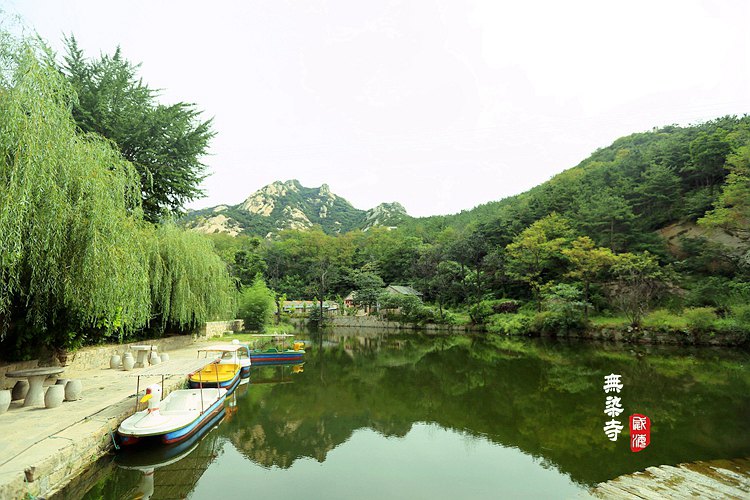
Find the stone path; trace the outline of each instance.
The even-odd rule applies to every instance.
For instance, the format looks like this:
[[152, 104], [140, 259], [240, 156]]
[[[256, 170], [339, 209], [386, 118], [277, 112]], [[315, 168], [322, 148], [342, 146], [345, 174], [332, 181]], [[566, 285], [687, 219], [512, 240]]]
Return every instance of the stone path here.
[[[130, 372], [109, 369], [107, 359], [102, 361], [104, 368], [81, 371], [66, 371], [62, 377], [81, 379], [83, 386], [82, 400], [65, 402], [58, 408], [47, 409], [43, 407], [23, 407], [22, 403], [14, 402], [5, 414], [0, 415], [0, 499], [24, 498], [27, 493], [35, 496], [46, 495], [60, 488], [112, 445], [112, 433], [122, 420], [131, 414], [135, 408], [136, 377], [127, 375], [142, 371], [137, 368]], [[197, 358], [197, 343], [189, 347], [169, 351], [171, 360], [188, 360]], [[186, 377], [173, 377], [165, 380], [166, 392], [183, 385]], [[140, 387], [141, 394], [147, 385], [162, 381], [160, 377], [142, 377]]]
[[598, 485], [592, 493], [599, 498], [616, 499], [657, 499], [674, 498], [727, 499], [750, 499], [750, 458], [743, 459], [727, 460], [702, 461], [672, 466], [649, 467], [644, 471], [622, 476]]

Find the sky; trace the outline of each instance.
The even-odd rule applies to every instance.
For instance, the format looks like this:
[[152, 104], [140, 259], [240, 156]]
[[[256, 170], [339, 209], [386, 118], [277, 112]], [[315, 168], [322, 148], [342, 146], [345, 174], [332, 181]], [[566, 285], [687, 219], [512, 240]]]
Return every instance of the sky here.
[[362, 210], [384, 202], [400, 201], [410, 215], [423, 216], [454, 213], [525, 191], [572, 167], [621, 136], [671, 124], [690, 125], [722, 116], [750, 114], [750, 3], [745, 0], [637, 0], [398, 1], [356, 0], [330, 1], [202, 1], [0, 0], [0, 9], [8, 20], [17, 15], [60, 53], [64, 34], [74, 34], [87, 55], [94, 57], [120, 46], [126, 59], [141, 63], [140, 74], [149, 87], [162, 89], [161, 102], [192, 102], [213, 120], [217, 134], [204, 161], [211, 175], [202, 184], [207, 196], [189, 204], [190, 209], [238, 203], [263, 186], [277, 180], [296, 179], [309, 188], [324, 184]]

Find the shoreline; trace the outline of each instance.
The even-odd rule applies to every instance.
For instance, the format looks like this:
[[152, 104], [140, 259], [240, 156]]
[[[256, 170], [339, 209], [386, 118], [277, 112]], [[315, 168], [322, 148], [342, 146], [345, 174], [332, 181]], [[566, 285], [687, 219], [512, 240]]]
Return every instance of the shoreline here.
[[[0, 456], [0, 498], [22, 498], [27, 495], [50, 496], [58, 493], [82, 476], [113, 449], [112, 435], [121, 421], [132, 414], [136, 395], [134, 391], [134, 377], [125, 376], [125, 372], [104, 367], [105, 359], [104, 354], [124, 346], [99, 346], [81, 350], [76, 357], [83, 369], [70, 367], [68, 376], [76, 376], [84, 381], [84, 398], [78, 401], [64, 403], [64, 411], [39, 408], [21, 408], [19, 403], [13, 403], [8, 413], [0, 417], [7, 430], [2, 440], [9, 440], [5, 456]], [[543, 338], [570, 339], [632, 344], [666, 344], [705, 347], [723, 347], [737, 345], [734, 339], [717, 336], [705, 338], [693, 338], [677, 337], [670, 333], [632, 329], [624, 331], [608, 328], [601, 328], [591, 331], [562, 335], [538, 335]], [[401, 333], [416, 332], [430, 334], [506, 336], [475, 329], [468, 331], [461, 327], [447, 328], [443, 325], [434, 325], [430, 329], [401, 324], [396, 329], [391, 321], [384, 327], [381, 322], [366, 321], [367, 325], [331, 325], [334, 330], [366, 328], [371, 331], [384, 330]], [[189, 337], [178, 339], [169, 349], [171, 355], [185, 358], [194, 356], [199, 341]], [[165, 380], [166, 392], [184, 386], [185, 378], [179, 377]], [[14, 445], [16, 438], [26, 442]]]
[[[363, 316], [359, 317], [334, 317], [324, 328], [378, 329], [403, 332], [416, 331], [428, 333], [467, 334], [482, 334], [490, 336], [557, 338], [564, 339], [568, 338], [595, 341], [619, 342], [637, 344], [698, 346], [715, 347], [737, 347], [746, 348], [750, 347], [750, 340], [741, 334], [729, 334], [710, 332], [688, 332], [676, 329], [670, 330], [655, 330], [644, 328], [601, 326], [594, 326], [582, 331], [554, 334], [542, 333], [508, 334], [488, 331], [484, 325], [469, 325], [417, 324], [388, 321], [373, 317]], [[299, 327], [304, 328], [305, 323], [298, 323]]]
[[[77, 353], [78, 366], [68, 366], [62, 377], [82, 380], [83, 392], [80, 400], [65, 402], [59, 408], [45, 408], [41, 406], [23, 407], [21, 402], [13, 402], [8, 411], [0, 416], [0, 423], [3, 427], [2, 446], [0, 450], [0, 498], [26, 498], [47, 497], [58, 492], [78, 477], [113, 448], [113, 435], [120, 423], [134, 412], [136, 400], [136, 376], [140, 369], [135, 369], [129, 372], [109, 368], [109, 351], [115, 349], [123, 350], [124, 344], [83, 349]], [[168, 351], [172, 359], [195, 359], [198, 341], [188, 336], [169, 343]], [[164, 393], [184, 387], [187, 375], [164, 379]], [[161, 377], [142, 377], [140, 387], [141, 394], [147, 385], [161, 381]]]

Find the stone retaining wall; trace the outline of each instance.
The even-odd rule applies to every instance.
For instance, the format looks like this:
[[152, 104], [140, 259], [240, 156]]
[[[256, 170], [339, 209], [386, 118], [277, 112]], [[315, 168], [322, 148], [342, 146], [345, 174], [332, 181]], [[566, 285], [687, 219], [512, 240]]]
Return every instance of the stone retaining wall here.
[[571, 332], [559, 337], [575, 338], [600, 341], [609, 341], [646, 344], [696, 345], [711, 346], [740, 346], [749, 344], [745, 335], [739, 334], [703, 333], [691, 333], [678, 330], [670, 331], [660, 331], [628, 327], [615, 328], [607, 327], [600, 327], [578, 332]]
[[482, 331], [481, 328], [465, 325], [452, 325], [430, 324], [416, 325], [409, 323], [404, 323], [384, 320], [378, 317], [370, 316], [338, 316], [330, 319], [330, 324], [334, 327], [365, 328], [396, 329], [437, 331], [454, 332], [473, 332]]
[[[177, 349], [185, 347], [196, 341], [196, 337], [189, 335], [179, 335], [163, 338], [137, 341], [124, 344], [110, 344], [83, 348], [69, 354], [66, 363], [65, 377], [75, 376], [76, 372], [100, 368], [109, 368], [109, 360], [113, 354], [122, 354], [132, 345], [147, 344], [157, 346], [157, 352], [168, 352], [172, 349]], [[208, 338], [221, 337], [225, 331], [241, 331], [243, 327], [243, 320], [208, 322], [197, 332], [197, 337], [206, 339]], [[32, 360], [0, 365], [0, 389], [7, 389], [12, 388], [16, 380], [5, 377], [6, 372], [39, 367], [39, 360]], [[57, 361], [52, 366], [60, 366]]]
[[185, 347], [195, 342], [194, 338], [189, 335], [181, 335], [177, 336], [133, 342], [125, 344], [111, 344], [100, 346], [95, 346], [84, 348], [69, 354], [66, 365], [66, 376], [72, 372], [82, 371], [100, 368], [105, 368], [109, 367], [109, 361], [112, 355], [117, 354], [121, 355], [133, 345], [143, 345], [143, 344], [156, 346], [158, 352], [168, 352], [173, 349], [177, 349]]
[[237, 332], [242, 331], [244, 325], [244, 321], [240, 319], [234, 319], [236, 320], [208, 322], [197, 332], [199, 336], [207, 339], [210, 338], [223, 336], [224, 332], [229, 331]]
[[0, 366], [0, 389], [11, 389], [18, 379], [12, 379], [5, 376], [7, 372], [25, 369], [29, 369], [38, 367], [38, 360], [33, 360], [29, 361], [24, 361]]

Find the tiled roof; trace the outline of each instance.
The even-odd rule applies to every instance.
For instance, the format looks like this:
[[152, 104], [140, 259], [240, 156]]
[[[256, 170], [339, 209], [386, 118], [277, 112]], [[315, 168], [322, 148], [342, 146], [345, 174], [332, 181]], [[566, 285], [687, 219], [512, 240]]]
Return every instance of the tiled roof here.
[[410, 295], [419, 296], [423, 294], [414, 289], [408, 286], [391, 285], [387, 288], [396, 292], [403, 295]]

